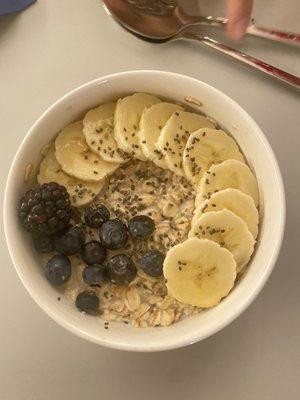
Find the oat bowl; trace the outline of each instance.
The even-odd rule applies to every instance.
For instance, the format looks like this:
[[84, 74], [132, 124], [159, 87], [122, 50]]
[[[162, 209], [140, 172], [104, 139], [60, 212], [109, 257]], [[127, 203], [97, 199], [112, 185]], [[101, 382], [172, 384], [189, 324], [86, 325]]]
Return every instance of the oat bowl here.
[[224, 94], [204, 83], [189, 77], [161, 71], [133, 71], [107, 76], [88, 83], [69, 93], [48, 109], [28, 132], [15, 157], [7, 181], [4, 210], [5, 230], [9, 250], [18, 275], [35, 301], [58, 323], [79, 336], [104, 346], [133, 351], [158, 351], [181, 347], [206, 338], [230, 323], [252, 302], [268, 278], [276, 261], [281, 246], [285, 220], [285, 197], [280, 172], [274, 155], [264, 135], [246, 112]]

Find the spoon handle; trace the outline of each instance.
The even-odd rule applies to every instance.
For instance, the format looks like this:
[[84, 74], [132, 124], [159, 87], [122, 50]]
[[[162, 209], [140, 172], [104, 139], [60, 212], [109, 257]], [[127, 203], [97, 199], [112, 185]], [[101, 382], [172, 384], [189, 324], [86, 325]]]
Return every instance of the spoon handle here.
[[280, 31], [275, 29], [271, 29], [257, 26], [253, 23], [248, 27], [246, 33], [249, 34], [269, 39], [276, 41], [292, 44], [300, 44], [300, 34], [292, 33], [293, 32]]
[[191, 32], [186, 31], [182, 31], [173, 38], [182, 38], [196, 40], [201, 42], [233, 58], [263, 72], [288, 84], [299, 89], [300, 89], [300, 78], [296, 76], [282, 70], [278, 68], [253, 57], [214, 40], [205, 36]]
[[[256, 26], [252, 18], [252, 22], [247, 29], [246, 33], [250, 35], [255, 36], [261, 37], [266, 39], [270, 39], [274, 41], [281, 42], [289, 44], [293, 44], [300, 45], [300, 34], [263, 27]], [[219, 27], [226, 27], [228, 19], [221, 17], [205, 16], [207, 17], [189, 17], [188, 21], [186, 21], [186, 25], [196, 25], [198, 24], [203, 25], [207, 25]]]

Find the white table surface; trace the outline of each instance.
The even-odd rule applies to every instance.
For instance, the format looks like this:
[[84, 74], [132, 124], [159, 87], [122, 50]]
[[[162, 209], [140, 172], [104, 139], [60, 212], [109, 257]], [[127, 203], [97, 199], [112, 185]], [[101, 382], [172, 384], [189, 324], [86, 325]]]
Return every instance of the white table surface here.
[[[287, 228], [283, 246], [276, 268], [260, 296], [236, 321], [219, 333], [202, 342], [187, 348], [170, 352], [151, 354], [131, 354], [103, 348], [78, 338], [57, 325], [35, 304], [23, 287], [15, 272], [6, 247], [1, 222], [0, 303], [1, 310], [0, 329], [0, 400], [116, 399], [213, 400], [241, 399], [246, 400], [295, 400], [300, 398], [300, 288], [300, 267], [299, 263], [300, 239], [300, 156], [300, 98], [298, 92], [197, 44], [179, 42], [161, 46], [144, 43], [124, 32], [105, 13], [99, 0], [41, 0], [21, 14], [0, 18], [0, 125], [1, 139], [0, 152], [1, 206], [5, 182], [10, 164], [18, 146], [28, 129], [44, 110], [63, 94], [81, 84], [108, 73], [133, 69], [163, 69], [190, 75], [215, 86], [240, 103], [254, 118], [265, 132], [277, 156], [283, 174], [287, 195]], [[255, 15], [261, 24], [299, 31], [300, 0], [257, 0]], [[255, 39], [248, 39], [240, 46], [243, 50], [300, 75], [300, 49], [273, 44]], [[203, 12], [221, 14], [224, 7], [223, 0], [205, 0], [201, 2]], [[190, 4], [195, 10], [195, 1], [184, 1]]]

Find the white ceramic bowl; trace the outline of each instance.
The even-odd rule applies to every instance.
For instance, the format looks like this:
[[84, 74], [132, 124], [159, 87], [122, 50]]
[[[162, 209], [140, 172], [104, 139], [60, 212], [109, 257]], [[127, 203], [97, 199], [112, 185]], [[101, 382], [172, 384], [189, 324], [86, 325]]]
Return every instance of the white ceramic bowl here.
[[[254, 300], [267, 280], [274, 266], [281, 246], [285, 222], [285, 198], [281, 175], [273, 151], [261, 130], [248, 114], [235, 102], [211, 86], [192, 78], [168, 72], [154, 71], [132, 71], [108, 76], [94, 80], [72, 91], [59, 100], [40, 117], [27, 134], [15, 156], [9, 175], [6, 188], [4, 211], [5, 231], [10, 254], [18, 274], [24, 285], [33, 298], [42, 309], [59, 324], [77, 335], [96, 343], [113, 348], [134, 351], [157, 351], [177, 348], [197, 342], [215, 333], [230, 323]], [[261, 219], [260, 234], [253, 258], [245, 273], [228, 296], [217, 306], [198, 315], [184, 320], [166, 328], [156, 328], [138, 329], [122, 324], [112, 324], [109, 330], [103, 330], [103, 322], [99, 318], [83, 315], [64, 297], [58, 303], [56, 289], [52, 287], [44, 277], [39, 259], [34, 250], [30, 239], [19, 224], [17, 213], [18, 200], [26, 188], [23, 181], [23, 172], [26, 165], [30, 162], [37, 166], [41, 159], [39, 149], [67, 124], [82, 117], [87, 110], [105, 102], [132, 92], [148, 92], [177, 101], [184, 101], [185, 96], [192, 96], [204, 103], [200, 110], [214, 118], [233, 135], [241, 147], [258, 179], [260, 192], [260, 213]]]

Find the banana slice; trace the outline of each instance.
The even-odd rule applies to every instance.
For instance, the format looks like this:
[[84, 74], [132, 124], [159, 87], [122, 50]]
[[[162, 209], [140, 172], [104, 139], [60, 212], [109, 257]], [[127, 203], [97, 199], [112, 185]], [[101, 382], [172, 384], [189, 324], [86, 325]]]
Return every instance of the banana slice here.
[[166, 279], [166, 283], [169, 293], [178, 300], [184, 303], [204, 308], [212, 307], [219, 303], [221, 299], [227, 295], [233, 287], [236, 276], [236, 264], [232, 255], [229, 251], [212, 241], [203, 239], [191, 238], [171, 248], [167, 254], [164, 263], [164, 275]]
[[163, 154], [166, 163], [169, 169], [179, 176], [185, 176], [183, 168], [183, 152], [189, 136], [192, 132], [201, 128], [214, 128], [213, 123], [203, 116], [194, 113], [182, 111], [176, 111], [168, 120], [162, 130], [156, 145], [158, 150]]
[[92, 151], [104, 160], [108, 162], [113, 162], [122, 163], [128, 160], [127, 155], [120, 149], [118, 147], [113, 135], [114, 125], [114, 114], [116, 106], [116, 103], [107, 103], [89, 111], [85, 116], [83, 120], [83, 131], [87, 144]]
[[104, 178], [115, 171], [120, 164], [116, 163], [106, 162], [92, 152], [87, 145], [82, 130], [83, 126], [81, 121], [77, 122], [69, 125], [62, 130], [58, 135], [55, 141], [56, 158], [65, 173], [78, 179], [89, 182], [100, 182]]
[[140, 146], [146, 158], [154, 162], [158, 166], [162, 168], [167, 169], [168, 168], [164, 159], [162, 155], [156, 148], [156, 143], [160, 135], [162, 129], [168, 120], [174, 112], [184, 109], [182, 107], [176, 104], [164, 102], [160, 102], [162, 103], [155, 104], [149, 108], [144, 110], [140, 122], [140, 127], [139, 134]]
[[118, 100], [115, 112], [114, 127], [114, 136], [116, 141], [121, 149], [135, 158], [145, 161], [146, 158], [141, 149], [138, 130], [141, 117], [144, 110], [161, 101], [155, 96], [143, 93], [137, 93]]
[[48, 151], [44, 158], [40, 164], [39, 173], [37, 177], [37, 180], [39, 184], [55, 182], [65, 187], [69, 193], [72, 206], [76, 207], [80, 207], [85, 205], [93, 201], [95, 197], [99, 194], [102, 189], [104, 185], [104, 180], [99, 182], [93, 183], [89, 183], [81, 181], [75, 178], [69, 176], [62, 171], [60, 166], [56, 159], [55, 154], [55, 148], [53, 144]]
[[192, 221], [193, 226], [203, 213], [213, 211], [217, 211], [225, 209], [229, 210], [241, 218], [245, 221], [249, 229], [255, 240], [258, 234], [258, 229], [259, 215], [253, 199], [248, 195], [244, 193], [237, 189], [226, 189], [219, 192], [215, 193], [208, 199], [204, 202], [195, 210]]
[[189, 237], [197, 237], [201, 239], [206, 238], [216, 242], [230, 251], [233, 255], [237, 265], [237, 272], [239, 272], [247, 265], [254, 250], [255, 241], [246, 224], [242, 219], [229, 210], [220, 210], [222, 211], [209, 212], [205, 213], [200, 216], [192, 227], [189, 233]]
[[224, 189], [231, 188], [238, 189], [252, 197], [257, 207], [259, 199], [257, 182], [255, 176], [247, 165], [239, 161], [230, 159], [225, 161], [220, 164], [214, 165], [204, 174], [197, 189], [197, 194], [195, 204], [197, 209], [201, 203], [212, 195], [212, 194]]
[[183, 166], [185, 174], [190, 183], [195, 186], [199, 185], [202, 175], [208, 170], [212, 164], [218, 164], [228, 159], [235, 159], [245, 163], [243, 155], [241, 153], [235, 140], [223, 131], [221, 130], [203, 128], [194, 132], [189, 136], [183, 155]]

